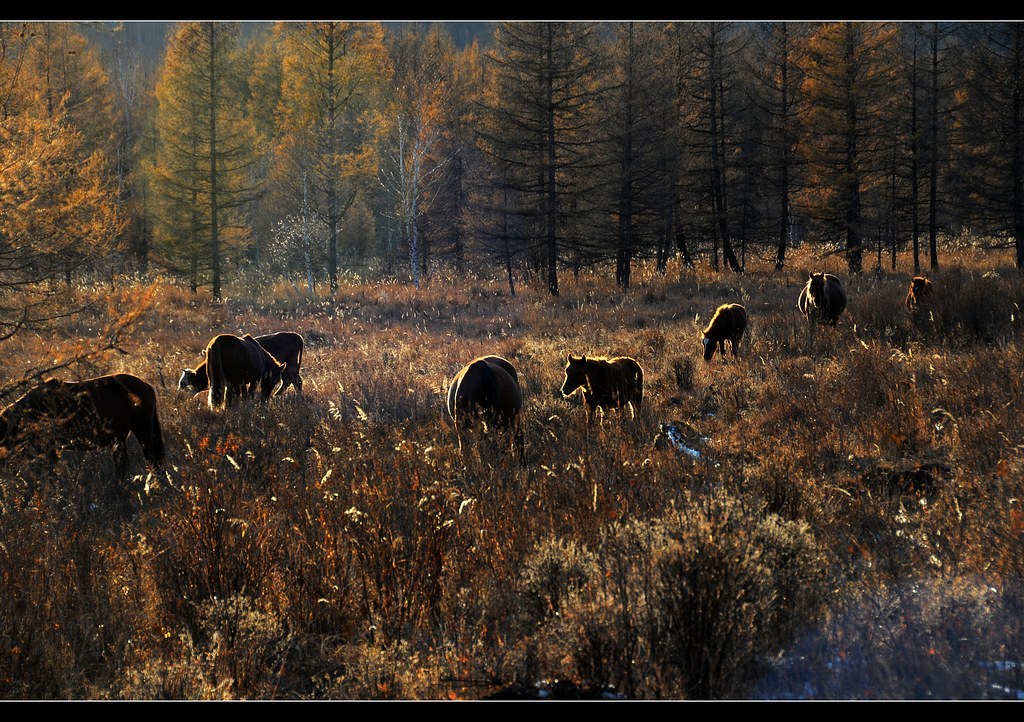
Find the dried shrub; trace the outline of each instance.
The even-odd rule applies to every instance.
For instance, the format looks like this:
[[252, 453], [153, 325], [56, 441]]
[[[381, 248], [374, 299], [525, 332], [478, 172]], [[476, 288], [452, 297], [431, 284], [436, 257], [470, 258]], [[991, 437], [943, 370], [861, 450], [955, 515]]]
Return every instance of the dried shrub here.
[[695, 504], [686, 513], [672, 520], [668, 530], [674, 542], [657, 557], [658, 582], [655, 601], [665, 643], [661, 663], [678, 671], [685, 696], [692, 699], [743, 698], [750, 679], [755, 677], [764, 659], [786, 648], [799, 626], [816, 617], [826, 601], [828, 588], [826, 564], [807, 524], [782, 521], [721, 492]]

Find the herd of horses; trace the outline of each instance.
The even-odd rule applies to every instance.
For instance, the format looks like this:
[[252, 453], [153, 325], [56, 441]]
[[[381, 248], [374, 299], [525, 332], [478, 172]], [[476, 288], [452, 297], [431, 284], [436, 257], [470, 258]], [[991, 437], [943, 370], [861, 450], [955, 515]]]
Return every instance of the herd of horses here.
[[[132, 374], [117, 373], [75, 382], [46, 379], [0, 411], [0, 458], [56, 452], [77, 443], [116, 448], [123, 476], [127, 463], [127, 437], [135, 436], [146, 459], [153, 467], [161, 467], [166, 452], [158, 414], [156, 393], [152, 385]], [[304, 344], [301, 335], [289, 331], [261, 336], [218, 334], [205, 346], [203, 362], [194, 369], [184, 369], [177, 388], [206, 393], [210, 410], [229, 407], [236, 398], [256, 395], [257, 389], [264, 400], [293, 386], [302, 394], [301, 364]], [[483, 422], [484, 427], [504, 432], [522, 447], [519, 419], [523, 406], [523, 392], [516, 369], [509, 360], [491, 354], [468, 362], [449, 382], [446, 405], [462, 446], [463, 432]], [[570, 353], [567, 357], [561, 393], [567, 397], [581, 391], [588, 418], [598, 410], [639, 408], [643, 398], [644, 370], [634, 358], [577, 356]], [[799, 295], [797, 307], [811, 325], [820, 322], [835, 326], [848, 301], [839, 278], [822, 272], [811, 274]], [[719, 306], [700, 336], [704, 359], [709, 362], [717, 349], [724, 357], [728, 340], [734, 357], [747, 325], [747, 311], [741, 304], [729, 303]], [[922, 276], [913, 277], [904, 304], [912, 312], [933, 292], [933, 282]]]

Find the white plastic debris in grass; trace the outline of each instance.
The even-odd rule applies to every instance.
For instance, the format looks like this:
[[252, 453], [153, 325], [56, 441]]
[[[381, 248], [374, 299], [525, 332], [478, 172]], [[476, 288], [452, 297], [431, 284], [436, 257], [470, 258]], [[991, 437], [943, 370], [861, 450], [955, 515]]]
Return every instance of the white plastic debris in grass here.
[[[678, 451], [698, 460], [703, 457], [700, 451], [687, 445], [685, 438], [676, 425], [671, 423], [664, 423], [660, 425], [661, 431]], [[701, 437], [701, 443], [706, 442], [706, 438]]]

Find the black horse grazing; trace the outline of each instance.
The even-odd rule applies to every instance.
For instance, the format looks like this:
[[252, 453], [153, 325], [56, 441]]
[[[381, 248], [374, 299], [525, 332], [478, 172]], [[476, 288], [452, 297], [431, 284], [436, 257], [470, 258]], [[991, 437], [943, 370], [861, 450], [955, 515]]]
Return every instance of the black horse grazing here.
[[248, 389], [258, 386], [264, 399], [268, 399], [276, 390], [282, 379], [282, 374], [286, 364], [278, 361], [249, 335], [241, 337], [228, 334], [219, 334], [210, 341], [206, 350], [207, 376], [209, 385], [208, 404], [210, 409], [216, 409], [222, 405], [229, 406], [235, 396], [247, 393]]
[[447, 397], [447, 410], [455, 424], [459, 439], [460, 449], [462, 444], [462, 432], [482, 421], [489, 427], [505, 432], [515, 432], [515, 438], [522, 444], [521, 434], [518, 428], [518, 418], [523, 405], [523, 394], [515, 368], [507, 359], [492, 355], [477, 358], [463, 367], [450, 382]]
[[560, 392], [565, 396], [569, 396], [578, 389], [583, 389], [583, 397], [588, 409], [588, 414], [599, 407], [604, 409], [625, 407], [628, 403], [639, 409], [643, 396], [643, 369], [635, 359], [628, 357], [613, 357], [613, 358], [577, 356], [568, 353], [564, 381]]
[[730, 340], [734, 357], [747, 324], [747, 315], [745, 307], [739, 304], [732, 303], [719, 306], [708, 325], [703, 331], [701, 340], [704, 360], [710, 361], [718, 347], [723, 358], [726, 353], [725, 342]]
[[802, 314], [811, 322], [822, 321], [834, 326], [847, 305], [847, 297], [838, 278], [831, 274], [819, 272], [812, 274], [801, 291], [797, 305]]
[[905, 302], [907, 309], [912, 312], [915, 311], [924, 300], [933, 293], [934, 286], [928, 278], [923, 276], [915, 276], [911, 280]]
[[[302, 390], [302, 379], [300, 373], [304, 344], [302, 336], [293, 332], [280, 332], [273, 334], [259, 336], [254, 339], [278, 361], [286, 364], [282, 374], [282, 384], [277, 393], [282, 393], [290, 385], [294, 385], [299, 394]], [[177, 385], [180, 390], [192, 389], [196, 391], [206, 391], [209, 385], [206, 359], [195, 369], [184, 369]]]
[[119, 446], [121, 451], [121, 472], [127, 469], [126, 440], [132, 434], [141, 445], [144, 457], [154, 466], [159, 466], [164, 458], [164, 443], [158, 416], [155, 390], [151, 385], [134, 375], [119, 373], [71, 383], [49, 378], [26, 393], [0, 412], [0, 445], [10, 452], [16, 448], [30, 452], [55, 451], [66, 446]]

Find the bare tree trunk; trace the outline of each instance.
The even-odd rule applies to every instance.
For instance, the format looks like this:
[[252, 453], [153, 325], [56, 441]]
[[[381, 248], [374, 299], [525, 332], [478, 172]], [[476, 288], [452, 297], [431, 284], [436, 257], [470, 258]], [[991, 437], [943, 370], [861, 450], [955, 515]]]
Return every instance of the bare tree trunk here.
[[[557, 269], [557, 230], [556, 226], [557, 200], [555, 181], [556, 173], [555, 116], [553, 77], [549, 72], [545, 79], [545, 92], [544, 105], [546, 117], [546, 205], [545, 209], [546, 223], [548, 285], [549, 294], [559, 296]], [[553, 27], [551, 23], [547, 23], [545, 55], [546, 67], [554, 67], [553, 48]]]
[[911, 201], [912, 223], [913, 261], [915, 275], [920, 273], [919, 206], [918, 171], [919, 155], [917, 112], [918, 103], [917, 96], [917, 34], [915, 29], [911, 74]]
[[311, 256], [311, 241], [309, 233], [308, 208], [307, 174], [303, 172], [303, 194], [302, 217], [303, 239], [303, 254], [307, 281], [308, 293], [311, 298], [314, 294], [314, 279]]
[[508, 199], [508, 186], [507, 181], [504, 185], [503, 192], [502, 233], [505, 268], [511, 297], [515, 297], [516, 293], [513, 274], [511, 245], [510, 241], [508, 223], [509, 208]]
[[[718, 232], [722, 245], [723, 257], [733, 271], [740, 273], [742, 269], [736, 258], [729, 238], [728, 215], [726, 203], [725, 184], [724, 131], [720, 134], [719, 129], [719, 118], [718, 97], [722, 80], [714, 66], [716, 60], [712, 59], [713, 67], [710, 77], [710, 89], [709, 102], [711, 133], [710, 139], [712, 158], [711, 176], [713, 208], [716, 219]], [[714, 259], [714, 268], [718, 269], [717, 249]]]
[[785, 257], [789, 235], [790, 181], [789, 177], [790, 167], [790, 159], [788, 94], [789, 88], [788, 82], [789, 68], [789, 46], [788, 23], [782, 22], [782, 55], [780, 65], [781, 78], [780, 91], [780, 103], [779, 107], [781, 127], [780, 131], [782, 156], [781, 161], [780, 214], [780, 229], [776, 255], [775, 270], [782, 270], [785, 265]]
[[855, 56], [854, 39], [848, 35], [847, 44], [848, 75], [846, 84], [847, 94], [846, 117], [846, 173], [845, 192], [846, 198], [845, 221], [847, 238], [846, 245], [849, 272], [858, 274], [862, 272], [863, 241], [861, 227], [861, 205], [858, 160], [858, 133], [856, 98], [852, 91], [855, 86], [854, 67], [853, 60]]
[[937, 249], [937, 196], [938, 174], [938, 51], [939, 29], [938, 23], [933, 23], [933, 31], [931, 41], [931, 58], [932, 62], [930, 128], [930, 162], [929, 209], [929, 241], [930, 263], [931, 269], [939, 268], [939, 261]]
[[217, 76], [216, 65], [217, 49], [214, 28], [212, 23], [207, 24], [210, 44], [209, 67], [209, 86], [210, 96], [209, 129], [210, 146], [209, 150], [210, 202], [210, 244], [212, 268], [212, 292], [213, 298], [219, 300], [221, 296], [221, 256], [218, 223], [218, 203], [217, 192], [218, 188], [217, 159], [217, 126], [216, 122], [217, 96], [216, 80]]

